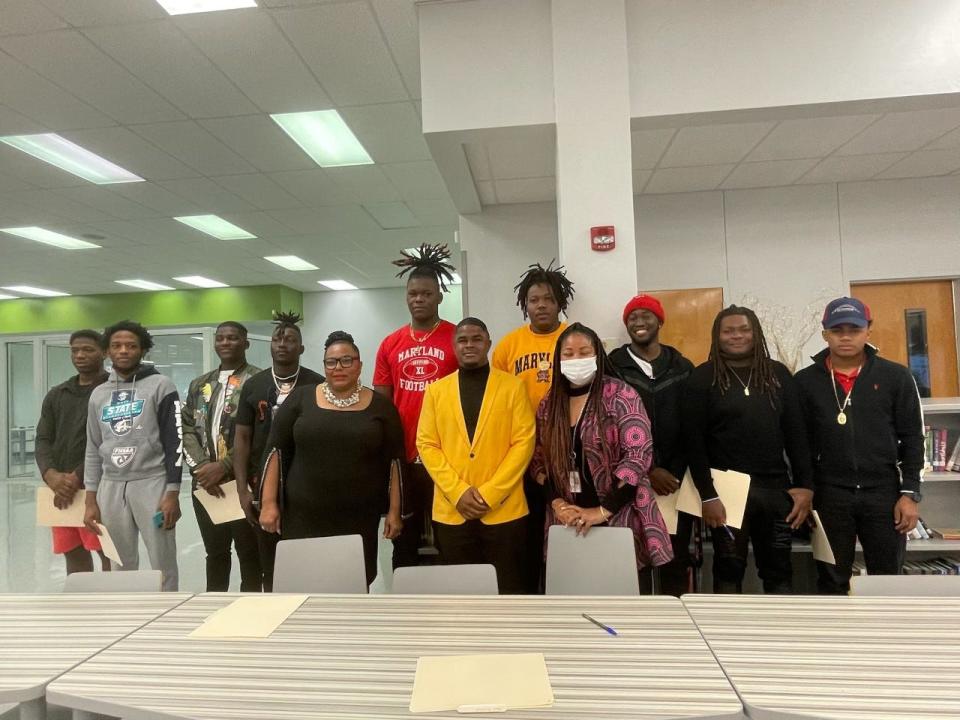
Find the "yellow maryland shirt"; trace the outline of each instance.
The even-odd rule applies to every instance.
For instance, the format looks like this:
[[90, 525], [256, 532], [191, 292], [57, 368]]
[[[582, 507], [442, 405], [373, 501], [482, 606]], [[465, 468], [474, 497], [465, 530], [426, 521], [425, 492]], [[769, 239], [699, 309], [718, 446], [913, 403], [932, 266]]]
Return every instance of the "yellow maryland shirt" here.
[[561, 324], [555, 331], [549, 334], [538, 334], [533, 332], [529, 324], [520, 327], [503, 337], [494, 349], [491, 363], [493, 367], [520, 378], [524, 382], [534, 413], [549, 389], [552, 381], [553, 359], [557, 339], [567, 326], [565, 322]]

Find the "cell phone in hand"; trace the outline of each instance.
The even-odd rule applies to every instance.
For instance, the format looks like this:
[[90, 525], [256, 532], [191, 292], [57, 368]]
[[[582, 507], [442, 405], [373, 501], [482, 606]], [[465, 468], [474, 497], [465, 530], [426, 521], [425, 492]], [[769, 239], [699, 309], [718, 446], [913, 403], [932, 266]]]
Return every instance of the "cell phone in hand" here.
[[158, 510], [153, 517], [153, 522], [156, 528], [163, 528], [164, 521], [163, 512]]

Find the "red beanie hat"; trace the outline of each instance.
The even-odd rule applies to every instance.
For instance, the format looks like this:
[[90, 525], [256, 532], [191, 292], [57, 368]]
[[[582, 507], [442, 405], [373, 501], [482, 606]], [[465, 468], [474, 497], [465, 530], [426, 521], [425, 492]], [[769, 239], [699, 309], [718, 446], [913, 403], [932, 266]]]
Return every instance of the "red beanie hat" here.
[[662, 325], [665, 321], [665, 316], [663, 308], [659, 300], [652, 296], [640, 293], [629, 301], [623, 311], [623, 321], [625, 325], [630, 314], [634, 311], [640, 309], [650, 310], [660, 321]]

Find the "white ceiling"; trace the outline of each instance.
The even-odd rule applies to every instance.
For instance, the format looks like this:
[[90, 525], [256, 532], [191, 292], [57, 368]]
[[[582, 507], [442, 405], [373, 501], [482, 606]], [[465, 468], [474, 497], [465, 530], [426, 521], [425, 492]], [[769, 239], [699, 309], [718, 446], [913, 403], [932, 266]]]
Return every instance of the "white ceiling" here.
[[[403, 249], [427, 241], [452, 242], [458, 216], [421, 134], [419, 52], [414, 0], [258, 0], [261, 8], [170, 17], [154, 0], [1, 0], [0, 5], [0, 135], [56, 132], [145, 178], [148, 182], [105, 186], [94, 185], [0, 144], [0, 227], [36, 225], [78, 237], [97, 235], [101, 250], [65, 251], [0, 234], [0, 285], [31, 284], [78, 294], [131, 291], [113, 280], [136, 277], [176, 286], [174, 275], [204, 274], [232, 285], [279, 283], [303, 290], [318, 291], [317, 279], [342, 278], [363, 288], [397, 284], [390, 261]], [[377, 164], [321, 170], [268, 118], [269, 113], [324, 109], [337, 107]], [[174, 215], [216, 213], [258, 236], [256, 240], [218, 241], [172, 220]], [[320, 267], [318, 272], [290, 272], [261, 259], [275, 254], [296, 254]]]

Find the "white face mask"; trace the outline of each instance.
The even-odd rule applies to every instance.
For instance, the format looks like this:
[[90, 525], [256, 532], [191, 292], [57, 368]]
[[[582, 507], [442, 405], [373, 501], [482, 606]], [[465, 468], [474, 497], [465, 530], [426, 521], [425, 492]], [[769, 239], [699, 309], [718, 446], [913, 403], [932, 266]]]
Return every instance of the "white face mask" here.
[[597, 358], [595, 356], [573, 359], [562, 359], [560, 363], [560, 369], [561, 373], [571, 384], [575, 388], [582, 387], [592, 382], [596, 375], [597, 371]]

